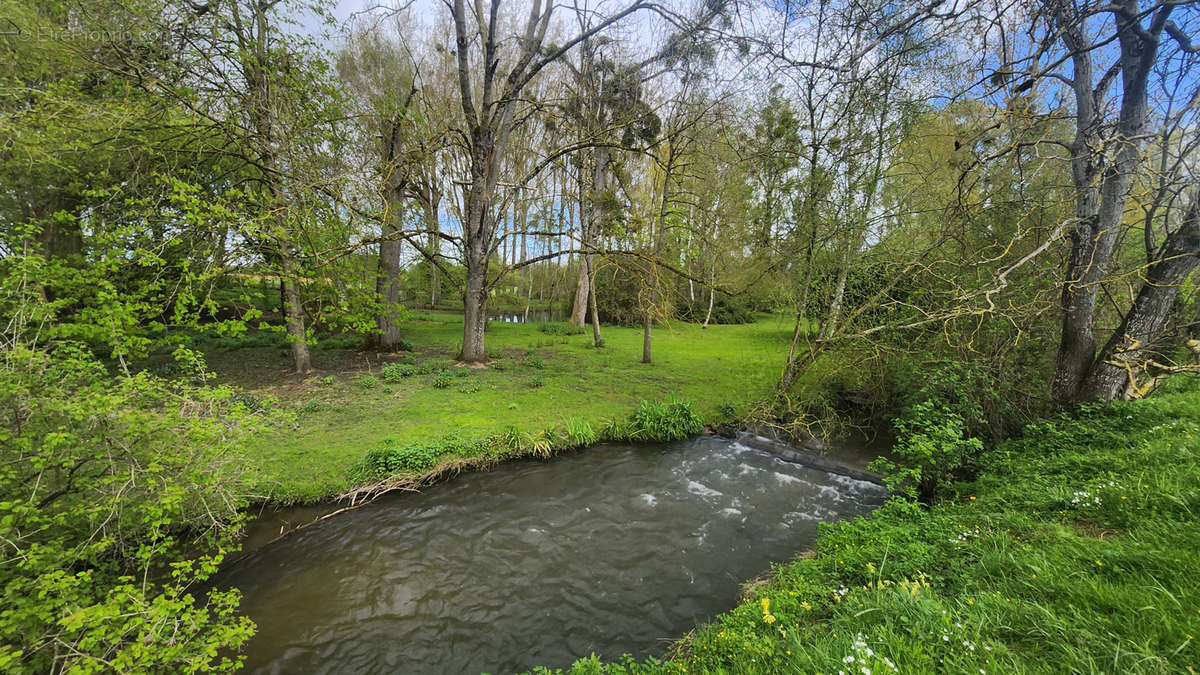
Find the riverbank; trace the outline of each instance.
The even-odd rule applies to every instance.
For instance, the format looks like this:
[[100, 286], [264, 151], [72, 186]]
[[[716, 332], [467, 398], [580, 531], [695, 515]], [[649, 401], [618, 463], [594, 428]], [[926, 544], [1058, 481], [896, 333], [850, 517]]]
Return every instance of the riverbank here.
[[823, 527], [814, 552], [776, 569], [769, 579], [748, 586], [744, 603], [679, 642], [672, 661], [614, 665], [587, 659], [576, 663], [571, 673], [829, 673], [1190, 672], [1200, 660], [1200, 589], [1195, 565], [1200, 552], [1200, 394], [1175, 394], [1135, 403], [1085, 409], [1080, 414], [1035, 424], [988, 455], [983, 471], [975, 481], [954, 484], [948, 498], [928, 509], [896, 499], [869, 517]]
[[[641, 401], [687, 400], [703, 424], [726, 422], [743, 417], [751, 405], [770, 395], [792, 332], [788, 320], [764, 315], [755, 324], [700, 326], [678, 322], [654, 330], [654, 364], [641, 364], [641, 329], [605, 326], [603, 349], [592, 348], [590, 334], [559, 323], [535, 324], [490, 323], [486, 340], [491, 363], [485, 368], [470, 368], [453, 363], [462, 333], [461, 315], [417, 311], [406, 325], [406, 338], [413, 350], [387, 355], [358, 351], [333, 339], [313, 349], [315, 373], [304, 378], [289, 373], [286, 347], [271, 342], [235, 341], [206, 348], [209, 364], [222, 381], [244, 388], [248, 404], [279, 412], [273, 431], [255, 437], [245, 449], [247, 458], [258, 466], [266, 499], [278, 503], [314, 502], [362, 485], [361, 462], [369, 451], [437, 442], [437, 462], [450, 470], [469, 461], [488, 462], [480, 442], [500, 435], [532, 441], [531, 452], [541, 452], [546, 438], [558, 449], [621, 436], [604, 430], [627, 420]], [[581, 438], [556, 441], [556, 433], [569, 437], [572, 431]]]

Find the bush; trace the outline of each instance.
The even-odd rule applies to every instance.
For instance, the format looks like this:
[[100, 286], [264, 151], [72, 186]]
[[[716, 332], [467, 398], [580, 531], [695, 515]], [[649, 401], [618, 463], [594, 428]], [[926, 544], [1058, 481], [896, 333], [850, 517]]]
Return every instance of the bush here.
[[667, 441], [684, 439], [703, 432], [703, 423], [694, 411], [690, 403], [676, 398], [672, 396], [669, 402], [654, 402], [642, 401], [631, 417], [628, 429], [629, 437], [641, 441]]
[[365, 389], [373, 389], [377, 387], [380, 381], [375, 376], [368, 374], [369, 375], [364, 375], [359, 378], [359, 385]]
[[417, 374], [417, 370], [416, 366], [406, 363], [390, 363], [383, 366], [380, 371], [380, 375], [384, 381], [394, 383]]
[[244, 392], [240, 392], [233, 395], [229, 401], [233, 404], [242, 407], [245, 411], [253, 413], [260, 412], [267, 408], [267, 403], [252, 394]]
[[388, 441], [382, 446], [368, 451], [364, 457], [359, 472], [359, 476], [380, 478], [402, 473], [418, 473], [426, 471], [435, 466], [443, 449], [435, 443], [413, 444], [400, 446]]
[[461, 385], [458, 389], [459, 393], [470, 394], [477, 393], [482, 389], [479, 383], [475, 381], [470, 381]]
[[439, 372], [432, 378], [432, 386], [439, 389], [442, 389], [450, 387], [452, 383], [452, 378], [447, 372]]
[[540, 370], [545, 368], [545, 363], [539, 356], [529, 356], [524, 361], [524, 365], [527, 367]]
[[[754, 323], [756, 319], [754, 312], [750, 307], [736, 302], [734, 298], [722, 295], [718, 295], [714, 301], [709, 324], [747, 324]], [[702, 324], [708, 315], [708, 301], [705, 293], [701, 293], [695, 302], [684, 301], [679, 308], [679, 318], [688, 322]]]
[[308, 400], [297, 407], [297, 412], [301, 414], [310, 414], [318, 412], [323, 409], [323, 404], [317, 400]]
[[255, 415], [226, 388], [201, 388], [141, 375], [111, 379], [102, 365], [83, 349], [61, 346], [53, 355], [20, 348], [7, 350], [0, 372], [0, 536], [5, 548], [0, 574], [5, 606], [0, 615], [0, 672], [101, 672], [101, 664], [118, 664], [124, 672], [232, 671], [241, 659], [235, 653], [254, 631], [249, 619], [237, 616], [238, 593], [205, 586], [228, 550], [234, 550], [253, 478], [238, 450]]
[[533, 389], [540, 388], [544, 385], [543, 379], [539, 376], [535, 376], [529, 379], [527, 383], [528, 387]]
[[894, 490], [899, 489], [911, 497], [919, 497], [929, 500], [933, 498], [939, 486], [950, 478], [954, 472], [979, 455], [983, 448], [980, 439], [965, 437], [966, 424], [961, 415], [944, 404], [928, 400], [916, 404], [905, 417], [896, 419], [893, 425], [897, 434], [897, 443], [892, 447], [896, 460], [881, 456], [872, 463], [872, 468], [886, 474], [888, 486]]

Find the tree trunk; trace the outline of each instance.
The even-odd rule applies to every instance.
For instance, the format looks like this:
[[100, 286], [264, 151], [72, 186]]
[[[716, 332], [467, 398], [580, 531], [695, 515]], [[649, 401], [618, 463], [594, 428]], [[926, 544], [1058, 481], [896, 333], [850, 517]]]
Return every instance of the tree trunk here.
[[399, 304], [400, 296], [400, 260], [402, 253], [402, 242], [398, 240], [387, 240], [380, 243], [380, 255], [376, 282], [376, 294], [380, 307], [376, 322], [379, 333], [375, 341], [379, 348], [385, 350], [393, 350], [404, 344], [401, 337]]
[[603, 342], [598, 314], [596, 293], [595, 290], [595, 272], [592, 260], [593, 256], [589, 254], [584, 256], [584, 263], [588, 272], [589, 282], [589, 292], [590, 306], [593, 334], [594, 347], [598, 348], [603, 346]]
[[[1093, 90], [1093, 43], [1084, 36], [1078, 16], [1056, 15], [1065, 47], [1070, 51], [1074, 73], [1072, 85], [1076, 107], [1076, 135], [1073, 143], [1072, 176], [1076, 194], [1076, 224], [1070, 234], [1071, 248], [1062, 294], [1063, 322], [1051, 397], [1061, 406], [1078, 400], [1095, 361], [1094, 315], [1102, 281], [1107, 273], [1134, 175], [1139, 164], [1147, 116], [1147, 89], [1149, 73], [1158, 53], [1158, 36], [1146, 32], [1136, 16], [1117, 19], [1117, 35], [1120, 47], [1119, 63], [1122, 82], [1119, 117], [1111, 138], [1102, 138], [1102, 114], [1097, 108], [1097, 95]], [[1161, 34], [1161, 25], [1154, 29]]]
[[652, 341], [652, 326], [653, 322], [651, 312], [652, 311], [648, 310], [644, 313], [643, 324], [643, 352], [641, 362], [647, 364], [652, 363], [651, 349]]
[[471, 266], [467, 272], [467, 280], [464, 296], [464, 329], [462, 349], [458, 359], [467, 363], [482, 363], [486, 361], [484, 335], [487, 323], [487, 309], [486, 266]]
[[844, 297], [849, 268], [848, 254], [840, 268], [828, 315], [820, 330], [819, 336], [824, 339], [831, 338], [838, 328]]
[[710, 283], [710, 295], [705, 319], [702, 325], [702, 329], [706, 329], [711, 320], [715, 299], [715, 274], [714, 274]]
[[576, 290], [574, 298], [569, 324], [582, 327], [585, 322], [590, 290], [589, 285], [589, 277], [586, 263], [581, 261], [578, 270]]
[[1145, 367], [1143, 357], [1160, 335], [1182, 284], [1200, 263], [1200, 196], [1192, 203], [1180, 227], [1169, 235], [1154, 263], [1149, 266], [1140, 292], [1118, 328], [1111, 336], [1083, 383], [1082, 398], [1109, 402], [1123, 395], [1131, 383], [1129, 377], [1131, 372], [1136, 374]]
[[306, 340], [306, 329], [303, 309], [298, 285], [294, 277], [295, 272], [289, 251], [281, 250], [281, 282], [285, 301], [286, 329], [291, 349], [295, 371], [299, 374], [306, 374], [312, 371], [311, 359]]
[[439, 300], [440, 288], [440, 270], [434, 262], [434, 257], [438, 255], [441, 245], [439, 237], [440, 225], [438, 211], [441, 196], [431, 191], [428, 199], [422, 201], [425, 214], [426, 226], [428, 230], [428, 242], [427, 261], [430, 271], [429, 275], [430, 283], [430, 299], [431, 309], [435, 308]]

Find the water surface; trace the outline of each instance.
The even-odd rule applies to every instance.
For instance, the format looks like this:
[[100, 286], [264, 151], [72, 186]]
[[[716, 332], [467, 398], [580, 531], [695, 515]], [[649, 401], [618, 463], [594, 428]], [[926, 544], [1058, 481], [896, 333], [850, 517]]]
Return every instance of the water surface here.
[[509, 463], [489, 472], [464, 475], [419, 494], [398, 494], [308, 527], [258, 550], [225, 572], [220, 583], [242, 588], [244, 610], [259, 626], [248, 648], [247, 673], [509, 673], [540, 665], [562, 667], [593, 652], [606, 657], [659, 655], [686, 631], [735, 605], [740, 584], [810, 546], [819, 523], [865, 513], [881, 504], [886, 493], [877, 485], [792, 464], [728, 438], [705, 436], [679, 443], [637, 446], [606, 444], [551, 460]]

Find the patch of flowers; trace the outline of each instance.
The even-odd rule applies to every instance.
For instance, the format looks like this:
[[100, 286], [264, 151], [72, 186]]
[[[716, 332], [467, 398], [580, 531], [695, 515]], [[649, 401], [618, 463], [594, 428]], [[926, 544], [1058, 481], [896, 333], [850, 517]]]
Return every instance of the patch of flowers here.
[[[861, 675], [872, 675], [872, 672], [896, 672], [897, 668], [891, 659], [875, 652], [867, 643], [862, 633], [858, 633], [852, 645], [852, 653], [847, 655], [842, 659], [842, 663], [852, 669], [849, 673], [861, 673]], [[847, 675], [847, 671], [839, 669], [839, 675]]]

